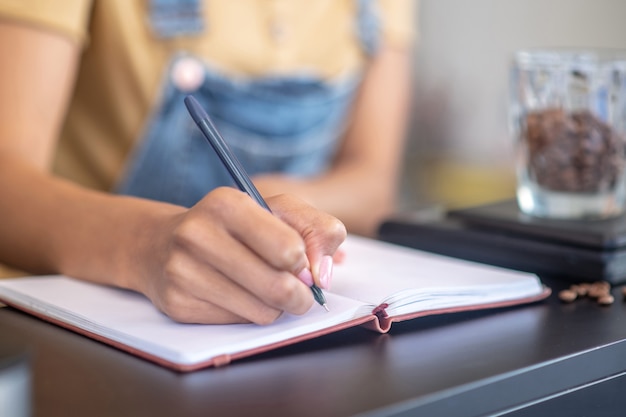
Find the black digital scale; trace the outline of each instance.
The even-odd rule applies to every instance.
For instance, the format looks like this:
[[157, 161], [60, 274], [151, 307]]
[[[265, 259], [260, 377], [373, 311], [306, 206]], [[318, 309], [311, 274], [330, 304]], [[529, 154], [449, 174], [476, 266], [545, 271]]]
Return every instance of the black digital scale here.
[[521, 212], [514, 199], [479, 206], [449, 211], [434, 220], [420, 220], [409, 214], [398, 215], [388, 219], [380, 225], [378, 237], [382, 240], [427, 251], [474, 261], [576, 281], [590, 281], [605, 280], [615, 284], [626, 282], [626, 216], [603, 220], [556, 220], [533, 217]]

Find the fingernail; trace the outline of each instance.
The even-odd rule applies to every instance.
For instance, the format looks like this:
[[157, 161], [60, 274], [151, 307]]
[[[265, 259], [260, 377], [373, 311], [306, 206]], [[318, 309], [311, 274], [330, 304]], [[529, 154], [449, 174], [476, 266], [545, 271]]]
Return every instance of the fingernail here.
[[332, 256], [324, 256], [321, 260], [319, 268], [319, 272], [320, 284], [323, 289], [330, 289], [331, 279], [332, 281], [333, 260]]
[[311, 272], [308, 268], [304, 268], [297, 276], [300, 280], [308, 286], [312, 286], [314, 282], [313, 277]]

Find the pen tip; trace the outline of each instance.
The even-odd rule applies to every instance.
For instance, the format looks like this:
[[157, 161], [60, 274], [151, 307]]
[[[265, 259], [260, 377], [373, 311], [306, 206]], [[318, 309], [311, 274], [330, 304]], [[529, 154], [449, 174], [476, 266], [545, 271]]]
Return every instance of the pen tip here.
[[322, 305], [324, 309], [328, 312], [330, 312], [330, 311], [326, 303], [325, 303]]

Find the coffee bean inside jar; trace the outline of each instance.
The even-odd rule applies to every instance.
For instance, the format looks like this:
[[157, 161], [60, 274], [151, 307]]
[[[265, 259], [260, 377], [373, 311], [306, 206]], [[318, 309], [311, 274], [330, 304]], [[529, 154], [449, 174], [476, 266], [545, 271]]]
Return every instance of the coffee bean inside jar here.
[[535, 50], [516, 51], [510, 73], [510, 104], [509, 109], [511, 133], [516, 143], [516, 173], [517, 177], [516, 198], [521, 212], [526, 215], [557, 220], [603, 220], [623, 215], [626, 209], [626, 154], [624, 141], [626, 134], [626, 51], [558, 49], [552, 50]]
[[583, 110], [567, 112], [559, 108], [536, 111], [527, 114], [522, 135], [527, 147], [527, 166], [529, 179], [545, 189], [562, 192], [597, 193], [613, 189], [620, 179], [624, 166], [624, 139], [608, 125], [588, 110]]

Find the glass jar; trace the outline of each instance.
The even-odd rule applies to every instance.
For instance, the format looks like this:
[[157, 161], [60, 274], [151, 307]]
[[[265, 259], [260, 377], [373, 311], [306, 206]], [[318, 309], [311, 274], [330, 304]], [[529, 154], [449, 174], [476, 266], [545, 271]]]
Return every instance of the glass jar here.
[[510, 104], [511, 128], [516, 144], [517, 201], [521, 211], [530, 215], [547, 218], [572, 219], [605, 219], [623, 214], [625, 203], [625, 188], [626, 78], [626, 52], [606, 51], [544, 50], [526, 50], [515, 53], [510, 78], [511, 97]]

